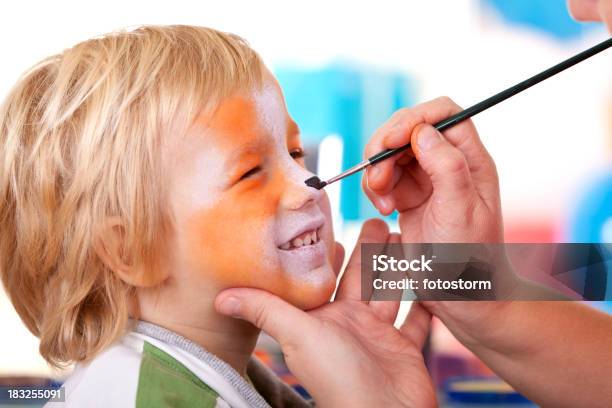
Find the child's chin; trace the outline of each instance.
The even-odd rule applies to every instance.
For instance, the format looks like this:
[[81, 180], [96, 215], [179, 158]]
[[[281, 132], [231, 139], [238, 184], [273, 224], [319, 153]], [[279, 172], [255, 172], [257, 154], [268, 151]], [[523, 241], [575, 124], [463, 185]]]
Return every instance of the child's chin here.
[[286, 292], [279, 295], [284, 299], [300, 309], [307, 310], [321, 306], [329, 301], [335, 289], [336, 282], [334, 272], [329, 267], [329, 271], [326, 271], [326, 277], [322, 280], [317, 280], [296, 282], [292, 282]]

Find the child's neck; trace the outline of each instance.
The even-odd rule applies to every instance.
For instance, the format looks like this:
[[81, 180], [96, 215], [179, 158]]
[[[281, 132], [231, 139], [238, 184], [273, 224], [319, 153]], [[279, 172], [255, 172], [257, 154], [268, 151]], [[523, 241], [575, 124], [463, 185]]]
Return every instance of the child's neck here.
[[167, 299], [167, 301], [161, 302], [162, 297], [151, 293], [139, 292], [139, 318], [161, 326], [185, 337], [201, 346], [229, 364], [242, 376], [246, 378], [246, 368], [255, 346], [260, 331], [248, 322], [218, 314], [213, 307], [214, 296], [198, 295], [198, 302], [190, 302], [186, 299]]

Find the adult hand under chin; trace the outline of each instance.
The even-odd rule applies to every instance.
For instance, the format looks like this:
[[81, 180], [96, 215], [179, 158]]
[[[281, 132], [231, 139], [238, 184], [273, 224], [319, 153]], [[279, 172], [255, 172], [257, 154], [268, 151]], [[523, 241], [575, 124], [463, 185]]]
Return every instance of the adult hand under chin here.
[[[215, 306], [219, 313], [246, 320], [265, 331], [279, 342], [289, 368], [302, 384], [311, 394], [319, 406], [400, 406], [423, 407], [436, 406], [435, 392], [425, 366], [421, 350], [428, 333], [431, 315], [416, 302], [406, 320], [399, 330], [393, 326], [399, 307], [399, 301], [361, 301], [360, 257], [360, 243], [372, 243], [399, 242], [398, 234], [390, 234], [387, 225], [379, 220], [370, 220], [363, 225], [360, 236], [339, 284], [335, 300], [320, 307], [306, 312], [265, 291], [245, 288], [226, 289], [217, 296]], [[344, 251], [339, 247], [334, 263], [336, 273], [341, 269]]]

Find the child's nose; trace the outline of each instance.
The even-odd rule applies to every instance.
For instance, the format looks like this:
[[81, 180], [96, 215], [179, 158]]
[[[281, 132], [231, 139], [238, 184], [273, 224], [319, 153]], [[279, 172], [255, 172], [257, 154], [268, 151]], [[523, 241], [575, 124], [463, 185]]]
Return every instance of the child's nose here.
[[309, 187], [305, 184], [305, 180], [312, 176], [313, 174], [302, 168], [301, 171], [294, 171], [288, 174], [287, 175], [287, 187], [281, 201], [284, 207], [290, 210], [298, 210], [308, 205], [311, 205], [318, 202], [322, 197], [325, 191]]

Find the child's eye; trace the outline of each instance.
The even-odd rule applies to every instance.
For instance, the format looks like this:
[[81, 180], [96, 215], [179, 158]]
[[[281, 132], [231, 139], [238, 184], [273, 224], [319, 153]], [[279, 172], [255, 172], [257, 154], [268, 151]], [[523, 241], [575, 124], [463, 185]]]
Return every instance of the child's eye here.
[[240, 177], [238, 181], [241, 181], [250, 177], [256, 174], [262, 170], [261, 166], [255, 166], [246, 172]]
[[295, 149], [294, 149], [289, 152], [292, 158], [297, 159], [302, 158], [306, 155], [303, 149], [301, 148], [297, 148]]

